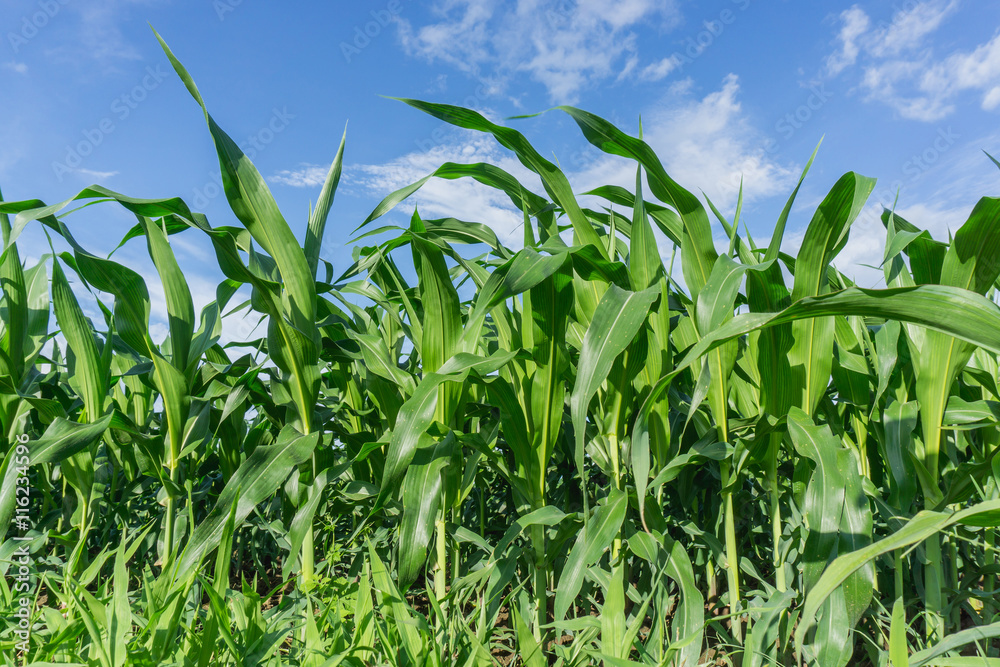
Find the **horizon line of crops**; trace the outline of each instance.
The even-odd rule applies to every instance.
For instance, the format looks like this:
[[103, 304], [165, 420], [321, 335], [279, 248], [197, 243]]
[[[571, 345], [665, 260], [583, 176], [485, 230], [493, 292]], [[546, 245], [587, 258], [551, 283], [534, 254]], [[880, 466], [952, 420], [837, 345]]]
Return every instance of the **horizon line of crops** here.
[[[860, 289], [832, 266], [876, 181], [852, 172], [841, 177], [816, 209], [795, 257], [780, 251], [793, 204], [816, 154], [811, 155], [764, 248], [740, 234], [742, 191], [732, 220], [673, 181], [649, 145], [587, 111], [561, 106], [596, 149], [636, 162], [635, 190], [609, 185], [585, 193], [602, 208], [583, 207], [565, 175], [516, 131], [461, 107], [410, 100], [401, 101], [450, 125], [490, 135], [540, 179], [537, 193], [494, 164], [445, 164], [416, 183], [388, 195], [355, 230], [355, 262], [337, 279], [319, 252], [342, 170], [345, 136], [299, 243], [255, 167], [212, 117], [191, 76], [156, 34], [178, 76], [203, 112], [218, 155], [227, 199], [241, 227], [213, 226], [178, 197], [144, 201], [93, 185], [61, 204], [2, 202], [0, 385], [0, 521], [12, 522], [19, 477], [29, 480], [40, 512], [26, 542], [0, 542], [4, 607], [15, 610], [19, 596], [8, 581], [14, 549], [27, 543], [40, 566], [27, 660], [92, 664], [502, 665], [793, 665], [1000, 665], [996, 546], [1000, 509], [1000, 311], [995, 302], [1000, 266], [1000, 199], [983, 197], [948, 243], [885, 210], [884, 289]], [[511, 251], [486, 224], [412, 215], [407, 228], [373, 225], [432, 178], [469, 178], [504, 193], [523, 214], [523, 249]], [[74, 203], [116, 203], [137, 217], [121, 244], [144, 239], [167, 301], [169, 336], [159, 344], [150, 337], [150, 291], [139, 272], [79, 246], [67, 219]], [[179, 233], [207, 235], [225, 279], [198, 315], [170, 239]], [[267, 323], [263, 338], [221, 345], [222, 319], [243, 311]], [[16, 240], [35, 221], [50, 239], [51, 251], [30, 268], [22, 264]], [[29, 434], [30, 473], [19, 474], [19, 434]], [[83, 292], [95, 300], [104, 321], [90, 321], [79, 303]], [[725, 253], [715, 247], [712, 216], [730, 240]], [[5, 652], [18, 645], [14, 624], [0, 634]], [[654, 229], [675, 247], [665, 264]], [[245, 285], [251, 299], [231, 303]]]

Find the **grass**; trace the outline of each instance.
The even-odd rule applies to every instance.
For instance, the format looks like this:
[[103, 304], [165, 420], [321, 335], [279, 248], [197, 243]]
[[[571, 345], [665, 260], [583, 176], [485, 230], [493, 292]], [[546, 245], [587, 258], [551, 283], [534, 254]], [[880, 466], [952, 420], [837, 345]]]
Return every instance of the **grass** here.
[[[941, 241], [885, 210], [885, 290], [860, 290], [832, 265], [875, 184], [869, 177], [846, 173], [818, 206], [795, 257], [780, 251], [794, 190], [765, 249], [740, 234], [740, 205], [732, 221], [673, 181], [647, 143], [582, 110], [564, 107], [591, 145], [636, 163], [636, 188], [599, 187], [583, 206], [565, 175], [517, 132], [461, 107], [402, 100], [444, 122], [490, 135], [540, 178], [541, 194], [492, 164], [444, 164], [432, 177], [473, 179], [503, 192], [524, 212], [523, 248], [509, 249], [484, 224], [419, 216], [373, 245], [362, 245], [378, 219], [413, 194], [424, 181], [390, 194], [356, 230], [355, 264], [332, 283], [320, 251], [346, 148], [342, 143], [300, 243], [258, 172], [211, 116], [190, 75], [161, 40], [174, 68], [205, 114], [238, 227], [215, 226], [180, 199], [139, 200], [95, 186], [54, 207], [36, 200], [0, 203], [3, 334], [0, 338], [0, 450], [4, 452], [0, 518], [7, 522], [0, 596], [9, 622], [0, 636], [6, 664], [177, 665], [780, 665], [1000, 665], [997, 577], [1000, 311], [995, 302], [1000, 266], [1000, 199], [982, 198], [949, 243]], [[74, 202], [120, 205], [137, 217], [124, 242], [145, 242], [166, 298], [170, 334], [160, 343], [149, 335], [150, 289], [138, 272], [75, 242], [69, 208]], [[170, 239], [179, 234], [208, 236], [224, 278], [213, 302], [197, 313]], [[258, 339], [220, 345], [223, 314], [235, 311], [266, 320]], [[16, 236], [28, 224], [39, 224], [57, 244], [32, 267], [21, 262]], [[725, 253], [716, 250], [712, 217], [730, 239]], [[97, 298], [101, 319], [86, 318], [82, 296]], [[675, 248], [666, 264], [656, 246], [657, 231]], [[245, 285], [253, 298], [231, 303]]]

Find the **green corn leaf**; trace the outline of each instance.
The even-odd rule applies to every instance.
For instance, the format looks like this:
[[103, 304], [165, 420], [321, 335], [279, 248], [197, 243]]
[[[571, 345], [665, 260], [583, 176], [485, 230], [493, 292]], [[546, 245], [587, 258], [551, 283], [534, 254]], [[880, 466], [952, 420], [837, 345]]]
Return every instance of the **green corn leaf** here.
[[1000, 636], [1000, 622], [969, 628], [949, 635], [936, 645], [913, 654], [909, 660], [909, 667], [923, 667], [928, 664], [943, 667], [971, 667], [975, 666], [996, 667], [1000, 664], [1000, 659], [995, 658], [975, 657], [962, 658], [958, 657], [942, 657], [966, 645], [975, 642], [986, 641]]
[[563, 378], [568, 366], [565, 342], [567, 321], [574, 300], [572, 278], [568, 271], [561, 270], [532, 288], [524, 297], [523, 327], [530, 330], [530, 339], [526, 335], [523, 345], [531, 351], [534, 365], [527, 378], [530, 383], [525, 400], [527, 404], [528, 430], [532, 451], [530, 455], [533, 459], [528, 469], [532, 473], [527, 481], [530, 486], [532, 507], [537, 508], [545, 504], [546, 473], [552, 453], [561, 431], [565, 402], [566, 384]]
[[298, 507], [290, 524], [288, 533], [289, 549], [289, 556], [283, 565], [282, 576], [286, 579], [290, 578], [294, 565], [294, 559], [301, 549], [307, 531], [312, 525], [326, 486], [348, 467], [346, 465], [335, 469], [326, 469], [317, 474], [307, 491], [305, 501]]
[[523, 613], [518, 611], [517, 606], [512, 606], [511, 610], [513, 618], [517, 640], [518, 654], [523, 664], [527, 667], [544, 667], [547, 663], [546, 658], [538, 641], [532, 634], [523, 618]]
[[177, 563], [176, 576], [196, 569], [204, 557], [216, 547], [224, 537], [225, 527], [234, 500], [238, 498], [235, 520], [236, 526], [243, 521], [255, 507], [279, 488], [294, 467], [309, 458], [317, 445], [319, 434], [303, 435], [290, 426], [285, 426], [274, 445], [257, 447], [243, 463], [226, 485], [213, 508], [202, 522], [192, 532], [190, 538]]
[[597, 247], [598, 251], [606, 258], [607, 253], [596, 232], [577, 202], [569, 182], [561, 170], [540, 155], [525, 138], [522, 134], [512, 129], [494, 124], [477, 112], [457, 106], [430, 103], [409, 99], [400, 99], [405, 103], [453, 125], [467, 129], [490, 133], [504, 147], [514, 152], [523, 165], [539, 175], [547, 192], [566, 214], [580, 243]]
[[175, 367], [182, 372], [186, 372], [189, 364], [195, 321], [193, 302], [188, 284], [177, 262], [172, 249], [163, 231], [154, 221], [140, 217], [140, 223], [145, 231], [150, 255], [159, 273], [164, 292], [168, 314], [173, 362]]
[[[931, 476], [924, 485], [924, 493], [933, 500], [940, 495], [937, 484], [939, 478], [940, 430], [952, 385], [961, 369], [965, 367], [974, 350], [972, 345], [937, 331], [922, 332], [907, 326], [916, 376], [916, 395], [921, 407], [924, 442], [922, 462]], [[992, 287], [1000, 273], [1000, 261], [996, 257], [1000, 244], [1000, 199], [982, 198], [966, 222], [959, 230], [944, 256], [940, 274], [940, 283], [982, 294]]]
[[312, 414], [319, 388], [318, 373], [315, 368], [318, 357], [319, 335], [316, 325], [316, 297], [314, 277], [305, 254], [278, 208], [263, 178], [252, 163], [232, 139], [219, 127], [211, 116], [193, 80], [160, 36], [153, 31], [179, 77], [203, 111], [218, 154], [226, 195], [233, 212], [257, 242], [276, 262], [282, 281], [282, 319], [269, 330], [270, 347], [276, 363], [293, 376], [294, 396], [304, 432], [311, 432]]
[[[790, 435], [797, 451], [816, 466], [808, 485], [802, 508], [808, 532], [803, 552], [803, 582], [807, 593], [813, 588], [830, 560], [839, 554], [855, 552], [870, 545], [873, 526], [872, 516], [853, 454], [832, 434], [828, 426], [816, 426], [805, 412], [797, 407], [791, 407], [787, 421]], [[874, 581], [874, 565], [866, 564], [850, 575], [843, 585], [848, 627], [854, 627], [871, 601]]]
[[516, 354], [511, 352], [500, 352], [493, 356], [485, 358], [463, 353], [458, 354], [449, 360], [435, 373], [429, 374], [422, 379], [413, 395], [407, 401], [400, 410], [396, 428], [393, 432], [386, 456], [380, 495], [389, 493], [402, 478], [406, 468], [412, 460], [420, 439], [433, 422], [438, 395], [437, 390], [443, 382], [463, 382], [471, 371], [481, 375], [487, 375], [506, 365]]
[[792, 603], [796, 600], [795, 591], [787, 590], [783, 592], [775, 590], [771, 595], [763, 608], [755, 608], [751, 611], [761, 611], [760, 618], [754, 622], [746, 640], [747, 650], [746, 667], [764, 667], [765, 665], [780, 664], [779, 659], [780, 629], [782, 617], [786, 616]]
[[658, 285], [660, 280], [666, 275], [653, 232], [648, 219], [642, 195], [642, 180], [641, 168], [637, 168], [636, 175], [636, 193], [634, 198], [632, 228], [629, 253], [629, 270], [633, 291], [640, 291]]
[[325, 230], [330, 209], [332, 205], [342, 172], [343, 155], [346, 142], [346, 128], [338, 149], [328, 172], [315, 208], [310, 215], [305, 242], [303, 246], [304, 252], [311, 275], [316, 278]]
[[104, 415], [104, 402], [108, 389], [107, 374], [95, 341], [92, 327], [86, 318], [70, 286], [58, 260], [53, 263], [52, 298], [56, 319], [73, 355], [73, 366], [71, 370], [85, 407], [87, 422], [94, 422]]
[[806, 664], [816, 667], [845, 667], [850, 662], [853, 651], [853, 638], [843, 589], [839, 588], [831, 594], [823, 604], [812, 641], [806, 642], [797, 642], [797, 648], [806, 659]]
[[417, 578], [425, 562], [436, 519], [441, 506], [442, 472], [451, 461], [455, 443], [453, 434], [438, 442], [429, 442], [419, 449], [408, 468], [402, 484], [401, 493], [403, 516], [400, 524], [397, 581], [404, 593]]
[[669, 554], [665, 573], [678, 584], [681, 592], [681, 605], [671, 627], [674, 640], [674, 645], [678, 647], [680, 655], [680, 664], [696, 664], [701, 657], [704, 638], [704, 598], [699, 590], [690, 558], [681, 543], [664, 537], [664, 545]]
[[[56, 417], [41, 437], [28, 443], [28, 465], [63, 461], [85, 449], [101, 438], [111, 423], [112, 415], [108, 414], [93, 423], [78, 423]], [[9, 449], [0, 468], [0, 477], [3, 481], [0, 491], [0, 520], [5, 520], [9, 526], [15, 510], [18, 469], [22, 462], [22, 455], [18, 454], [16, 446]]]
[[882, 420], [885, 436], [885, 460], [888, 465], [891, 481], [889, 501], [890, 505], [904, 510], [910, 507], [916, 494], [917, 487], [915, 479], [916, 475], [910, 453], [916, 451], [912, 436], [917, 424], [918, 408], [916, 401], [902, 403], [896, 401], [886, 407]]
[[16, 244], [6, 248], [0, 261], [0, 289], [3, 293], [4, 319], [3, 339], [0, 343], [3, 347], [4, 358], [8, 360], [9, 368], [4, 368], [0, 371], [10, 375], [19, 382], [24, 373], [27, 361], [31, 351], [26, 349], [29, 339], [29, 326], [31, 314], [28, 291], [24, 272]]
[[113, 577], [113, 594], [111, 603], [108, 610], [108, 632], [110, 648], [109, 663], [115, 667], [120, 667], [125, 664], [127, 658], [126, 641], [126, 635], [130, 631], [132, 623], [131, 611], [128, 595], [128, 573], [126, 567], [126, 551], [127, 530], [123, 530], [118, 549], [116, 550]]
[[432, 178], [451, 180], [467, 177], [504, 192], [518, 209], [527, 208], [532, 215], [549, 205], [546, 200], [523, 186], [519, 181], [506, 171], [493, 165], [484, 163], [468, 164], [459, 164], [447, 162], [425, 177], [386, 196], [355, 231], [364, 227], [374, 220], [384, 215], [419, 189]]
[[52, 462], [59, 462], [86, 448], [101, 437], [110, 425], [112, 416], [106, 415], [92, 423], [85, 424], [59, 419], [54, 420], [39, 439], [33, 441], [29, 444], [31, 465]]
[[594, 515], [581, 530], [567, 559], [557, 585], [553, 610], [556, 622], [562, 622], [582, 587], [586, 569], [600, 558], [602, 553], [610, 546], [614, 538], [619, 532], [625, 517], [626, 507], [626, 495], [614, 488], [606, 502], [599, 505], [594, 511]]
[[[411, 222], [411, 243], [413, 250], [413, 258], [418, 277], [418, 292], [423, 313], [421, 322], [422, 334], [420, 350], [424, 373], [434, 373], [457, 352], [462, 334], [462, 321], [459, 296], [451, 280], [443, 254], [439, 247], [423, 239], [420, 234], [424, 229], [418, 214], [414, 212]], [[461, 390], [460, 385], [440, 385], [436, 417], [441, 423], [448, 423], [455, 411]]]
[[774, 231], [765, 255], [765, 260], [773, 260], [778, 258], [788, 217], [791, 211], [794, 201], [815, 158], [822, 143], [823, 139], [820, 139], [803, 169], [795, 188], [789, 197], [776, 223]]
[[[642, 202], [642, 206], [648, 216], [655, 222], [657, 226], [674, 245], [680, 245], [683, 234], [683, 224], [677, 213], [666, 207], [650, 202]], [[588, 191], [582, 194], [601, 197], [611, 202], [634, 210], [638, 203], [634, 194], [619, 186], [606, 185]]]
[[681, 187], [667, 175], [659, 159], [648, 145], [640, 139], [629, 136], [607, 121], [593, 114], [569, 106], [556, 107], [572, 116], [589, 142], [604, 152], [634, 159], [646, 170], [651, 191], [655, 196], [675, 209], [683, 221], [683, 234], [682, 247], [687, 246], [687, 252], [682, 251], [682, 262], [685, 281], [692, 294], [697, 294], [708, 279], [718, 254], [715, 248], [708, 216], [697, 197]]
[[[793, 301], [820, 295], [827, 291], [827, 270], [831, 261], [847, 241], [850, 226], [861, 211], [875, 184], [875, 180], [850, 172], [840, 178], [820, 205], [808, 227], [796, 260], [795, 278], [791, 296]], [[829, 383], [832, 366], [834, 335], [834, 324], [831, 318], [811, 318], [792, 323], [793, 344], [787, 356], [792, 370], [793, 396], [798, 395], [797, 404], [812, 415]]]
[[626, 658], [632, 649], [631, 644], [625, 646], [623, 642], [625, 635], [625, 597], [623, 577], [624, 573], [624, 563], [619, 563], [613, 566], [609, 584], [605, 591], [605, 600], [601, 610], [601, 645], [604, 653], [615, 658]]
[[586, 418], [590, 403], [600, 387], [607, 379], [614, 361], [629, 345], [638, 332], [649, 313], [650, 307], [659, 295], [657, 286], [638, 292], [629, 292], [612, 284], [599, 303], [584, 339], [584, 344], [580, 354], [576, 380], [570, 400], [571, 411], [576, 441], [576, 465], [579, 473], [584, 480], [583, 464]]
[[378, 555], [373, 544], [367, 540], [367, 549], [371, 565], [371, 572], [374, 588], [382, 593], [383, 603], [387, 603], [390, 609], [405, 650], [412, 664], [421, 664], [421, 657], [424, 649], [418, 629], [413, 619], [413, 610], [405, 601], [391, 579], [384, 563]]
[[[727, 341], [755, 330], [801, 319], [831, 315], [849, 315], [896, 319], [945, 333], [1000, 354], [1000, 308], [986, 298], [967, 290], [937, 285], [920, 285], [911, 287], [870, 290], [853, 287], [815, 297], [807, 297], [776, 313], [749, 313], [738, 315], [696, 343], [679, 363], [671, 375], [678, 374], [711, 349]], [[939, 312], [951, 312], [955, 316], [945, 319], [940, 318]]]
[[978, 526], [993, 525], [1000, 520], [1000, 499], [980, 503], [956, 512], [945, 512], [921, 511], [893, 534], [864, 548], [837, 557], [826, 569], [806, 597], [799, 626], [795, 633], [796, 644], [801, 645], [805, 634], [815, 621], [817, 612], [829, 595], [843, 584], [848, 577], [861, 568], [869, 566], [878, 556], [919, 543], [956, 524]]

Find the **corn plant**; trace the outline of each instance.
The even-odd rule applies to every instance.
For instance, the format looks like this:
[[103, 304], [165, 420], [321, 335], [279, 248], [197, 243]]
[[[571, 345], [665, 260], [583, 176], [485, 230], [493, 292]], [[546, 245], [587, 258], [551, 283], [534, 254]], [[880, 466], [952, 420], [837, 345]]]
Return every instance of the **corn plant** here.
[[[11, 526], [0, 545], [0, 598], [11, 622], [0, 635], [7, 661], [80, 664], [509, 665], [992, 665], [1000, 661], [996, 528], [1000, 520], [1000, 307], [1000, 199], [984, 197], [949, 241], [938, 240], [892, 210], [885, 210], [884, 289], [860, 289], [834, 265], [876, 181], [851, 171], [836, 181], [808, 220], [794, 255], [785, 240], [795, 200], [817, 153], [812, 155], [764, 245], [744, 228], [742, 188], [731, 218], [672, 179], [646, 141], [578, 108], [562, 107], [591, 145], [635, 168], [634, 188], [612, 183], [583, 193], [519, 131], [464, 108], [414, 100], [403, 102], [446, 123], [491, 137], [534, 175], [528, 184], [495, 165], [449, 163], [381, 200], [364, 221], [330, 217], [347, 147], [342, 139], [316, 203], [301, 228], [285, 220], [257, 169], [218, 124], [187, 70], [157, 35], [169, 61], [205, 117], [236, 226], [214, 225], [180, 198], [137, 199], [94, 185], [59, 203], [1, 201], [0, 516]], [[429, 179], [472, 179], [503, 194], [523, 219], [522, 242], [511, 249], [478, 220], [436, 219], [398, 211]], [[169, 327], [164, 341], [150, 333], [151, 291], [139, 270], [78, 244], [72, 205], [123, 206], [136, 220], [118, 245], [142, 243], [165, 296]], [[176, 234], [211, 245], [222, 277], [213, 301], [196, 314]], [[320, 255], [329, 219], [355, 237], [354, 262], [337, 273]], [[223, 326], [234, 316], [259, 324], [245, 340], [222, 343]], [[28, 225], [40, 225], [49, 243], [25, 253], [20, 235]]]

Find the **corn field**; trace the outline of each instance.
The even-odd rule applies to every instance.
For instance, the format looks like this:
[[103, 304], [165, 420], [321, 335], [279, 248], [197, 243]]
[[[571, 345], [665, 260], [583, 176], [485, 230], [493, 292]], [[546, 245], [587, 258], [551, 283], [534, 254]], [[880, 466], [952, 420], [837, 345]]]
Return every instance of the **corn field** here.
[[[814, 211], [795, 257], [781, 250], [797, 186], [764, 244], [741, 232], [740, 205], [731, 220], [671, 179], [648, 144], [587, 111], [561, 106], [592, 147], [635, 163], [635, 190], [609, 185], [582, 194], [517, 131], [464, 108], [403, 99], [441, 122], [490, 136], [538, 177], [538, 193], [496, 165], [445, 163], [428, 177], [385, 197], [363, 222], [331, 215], [346, 146], [343, 141], [299, 240], [256, 168], [214, 120], [189, 74], [161, 40], [174, 69], [205, 115], [236, 226], [215, 226], [179, 198], [137, 199], [94, 185], [58, 205], [35, 200], [2, 203], [0, 383], [0, 502], [4, 664], [315, 666], [659, 665], [1000, 666], [997, 535], [1000, 518], [1000, 309], [995, 303], [1000, 269], [1000, 199], [984, 197], [946, 242], [886, 209], [883, 289], [860, 289], [833, 265], [876, 182], [853, 171], [841, 177]], [[502, 192], [523, 215], [523, 248], [511, 250], [484, 223], [413, 216], [405, 229], [380, 220], [430, 179], [471, 179]], [[150, 334], [151, 288], [137, 271], [76, 243], [72, 212], [90, 204], [125, 208], [136, 220], [121, 243], [145, 244], [169, 312], [169, 336], [158, 342]], [[199, 314], [171, 241], [178, 233], [211, 246], [224, 279]], [[339, 277], [320, 255], [325, 234], [353, 235], [354, 263]], [[250, 340], [220, 343], [224, 316], [259, 321]], [[17, 247], [21, 231], [38, 224], [50, 238], [50, 249]]]

